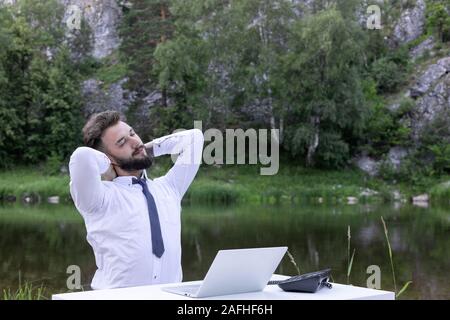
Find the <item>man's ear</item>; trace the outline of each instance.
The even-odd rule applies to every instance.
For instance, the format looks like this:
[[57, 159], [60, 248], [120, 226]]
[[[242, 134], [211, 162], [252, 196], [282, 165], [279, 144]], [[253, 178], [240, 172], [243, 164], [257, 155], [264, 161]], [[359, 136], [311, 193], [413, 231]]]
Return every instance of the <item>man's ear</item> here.
[[110, 160], [111, 164], [113, 167], [116, 166], [120, 167], [117, 163], [114, 157], [108, 153], [106, 153], [106, 154]]
[[110, 159], [111, 164], [114, 166], [120, 166], [117, 163], [116, 159], [105, 149], [107, 148], [102, 148], [98, 150], [102, 152]]

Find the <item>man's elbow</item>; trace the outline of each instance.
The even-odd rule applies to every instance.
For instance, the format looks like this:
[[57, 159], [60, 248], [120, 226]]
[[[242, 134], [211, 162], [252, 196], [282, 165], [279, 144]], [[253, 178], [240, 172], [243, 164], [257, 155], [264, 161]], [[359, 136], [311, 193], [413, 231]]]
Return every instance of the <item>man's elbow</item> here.
[[76, 148], [75, 150], [70, 157], [70, 159], [69, 164], [74, 162], [80, 159], [86, 158], [91, 152], [91, 148], [83, 146]]

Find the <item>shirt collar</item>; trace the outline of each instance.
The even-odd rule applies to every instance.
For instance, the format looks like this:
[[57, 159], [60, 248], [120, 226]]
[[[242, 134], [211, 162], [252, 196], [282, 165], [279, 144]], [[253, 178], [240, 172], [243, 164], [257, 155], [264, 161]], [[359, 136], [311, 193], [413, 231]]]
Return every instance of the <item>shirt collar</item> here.
[[[133, 176], [119, 176], [114, 179], [113, 178], [113, 182], [118, 183], [123, 185], [127, 185], [132, 186], [132, 179], [136, 177]], [[142, 173], [141, 178], [145, 176], [146, 180], [151, 180], [147, 175], [145, 168]]]

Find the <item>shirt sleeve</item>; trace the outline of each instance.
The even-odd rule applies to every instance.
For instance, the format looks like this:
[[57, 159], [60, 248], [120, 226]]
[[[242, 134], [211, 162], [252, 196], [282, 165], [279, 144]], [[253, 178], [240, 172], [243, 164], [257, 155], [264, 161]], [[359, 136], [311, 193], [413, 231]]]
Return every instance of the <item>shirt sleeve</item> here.
[[107, 171], [110, 165], [110, 160], [104, 153], [88, 147], [78, 147], [73, 153], [70, 158], [69, 166], [70, 176], [70, 192], [76, 206], [81, 211], [89, 213], [98, 211], [105, 205], [106, 189], [101, 180], [101, 175]]
[[153, 147], [153, 153], [155, 157], [166, 154], [178, 154], [178, 157], [175, 163], [165, 176], [161, 178], [177, 195], [181, 199], [192, 182], [199, 168], [201, 162], [202, 156], [204, 139], [202, 131], [198, 129], [189, 129], [156, 139], [152, 141]]

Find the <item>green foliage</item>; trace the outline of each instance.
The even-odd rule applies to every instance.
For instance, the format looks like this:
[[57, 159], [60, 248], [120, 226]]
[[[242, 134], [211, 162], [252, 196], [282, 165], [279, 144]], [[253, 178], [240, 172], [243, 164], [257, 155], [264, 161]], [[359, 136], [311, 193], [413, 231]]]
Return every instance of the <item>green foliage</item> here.
[[437, 174], [450, 173], [450, 150], [449, 146], [450, 138], [450, 112], [445, 110], [435, 116], [435, 120], [429, 123], [423, 128], [420, 140], [420, 157], [430, 163]]
[[373, 106], [373, 110], [367, 123], [367, 127], [364, 133], [365, 145], [362, 149], [368, 152], [369, 155], [379, 157], [388, 152], [391, 147], [398, 146], [409, 146], [411, 143], [411, 130], [407, 123], [402, 118], [409, 113], [414, 106], [414, 102], [409, 98], [405, 98], [400, 102], [398, 107], [394, 110], [390, 110], [384, 103], [378, 103]]
[[434, 157], [434, 161], [433, 165], [436, 171], [441, 173], [444, 172], [450, 172], [450, 145], [447, 143], [438, 143], [433, 145], [429, 146], [429, 150], [430, 150]]
[[223, 204], [228, 205], [233, 204], [237, 202], [242, 199], [240, 192], [241, 187], [236, 185], [226, 184], [222, 182], [207, 181], [203, 181], [196, 184], [196, 186], [190, 190], [188, 192], [185, 200], [191, 203], [218, 204]]
[[323, 166], [328, 168], [337, 167], [345, 167], [348, 163], [350, 152], [349, 148], [349, 144], [343, 140], [342, 135], [336, 132], [326, 132], [321, 135], [321, 143], [318, 149], [317, 156], [319, 159], [319, 164]]
[[[100, 61], [92, 62], [90, 66], [93, 70], [91, 73], [95, 74], [95, 78], [103, 82], [105, 86], [110, 85], [126, 77], [128, 71], [125, 64], [122, 63], [116, 56], [116, 54], [112, 54], [112, 55]], [[87, 68], [89, 68], [89, 62], [85, 63]]]
[[395, 92], [399, 87], [405, 83], [409, 68], [409, 58], [407, 48], [406, 46], [400, 48], [393, 52], [381, 57], [373, 62], [371, 66], [370, 75], [375, 81], [377, 85], [377, 89], [380, 94]]
[[[0, 162], [3, 166], [23, 162], [56, 164], [65, 161], [72, 150], [80, 143], [81, 112], [80, 81], [93, 76], [108, 85], [128, 76], [127, 86], [136, 94], [135, 102], [127, 111], [127, 118], [132, 125], [142, 114], [142, 100], [152, 92], [156, 98], [145, 128], [138, 128], [143, 137], [163, 135], [177, 128], [191, 128], [193, 119], [203, 120], [204, 128], [257, 127], [283, 127], [282, 149], [299, 163], [319, 167], [345, 167], [355, 152], [365, 150], [379, 158], [393, 146], [410, 144], [410, 129], [403, 119], [415, 104], [406, 98], [395, 112], [387, 110], [382, 95], [395, 92], [405, 84], [410, 68], [407, 46], [394, 49], [388, 47], [384, 38], [389, 27], [402, 11], [415, 5], [415, 1], [385, 1], [383, 5], [385, 29], [372, 32], [362, 29], [355, 14], [362, 1], [315, 1], [310, 13], [302, 3], [289, 1], [251, 0], [224, 1], [214, 0], [137, 0], [128, 8], [119, 0], [124, 15], [118, 32], [122, 40], [119, 51], [100, 61], [84, 57], [91, 48], [92, 36], [86, 21], [82, 20], [81, 29], [68, 35], [62, 22], [63, 8], [57, 0], [34, 1], [20, 0], [18, 6], [0, 7]], [[448, 0], [438, 0], [429, 5], [427, 14], [429, 28], [444, 34], [446, 29], [442, 8], [448, 6]], [[447, 172], [445, 144], [426, 142], [421, 153], [432, 155], [435, 172]]]
[[44, 286], [35, 287], [32, 283], [27, 282], [22, 285], [15, 291], [11, 291], [11, 288], [3, 289], [3, 300], [44, 300], [49, 299], [44, 296], [46, 290]]
[[306, 164], [313, 164], [316, 160], [318, 164], [341, 166], [349, 156], [348, 143], [357, 138], [363, 128], [368, 111], [361, 79], [364, 63], [361, 50], [365, 42], [365, 36], [356, 24], [345, 20], [337, 10], [326, 10], [298, 22], [294, 26], [289, 44], [291, 49], [284, 59], [284, 75], [287, 96], [292, 110], [286, 128], [287, 147], [295, 154], [306, 156]]
[[380, 59], [373, 63], [371, 72], [374, 78], [377, 83], [377, 87], [380, 93], [387, 92], [395, 92], [398, 87], [404, 80], [404, 75], [401, 71], [400, 67], [388, 58], [385, 57]]
[[3, 18], [0, 22], [3, 46], [0, 52], [0, 114], [0, 161], [4, 167], [12, 163], [30, 162], [34, 164], [45, 160], [54, 151], [61, 159], [66, 158], [80, 141], [81, 118], [79, 80], [68, 50], [64, 45], [59, 45], [52, 50], [52, 57], [47, 56], [48, 47], [60, 43], [63, 32], [61, 28], [62, 8], [56, 1], [49, 0], [40, 2], [28, 1], [20, 1], [17, 7], [1, 8]]
[[450, 41], [450, 0], [434, 0], [432, 1], [427, 1], [427, 10], [426, 14], [427, 20], [427, 26], [429, 30], [436, 33], [441, 42], [446, 42]]
[[280, 1], [277, 6], [270, 1], [236, 1], [229, 5], [220, 1], [172, 1], [171, 11], [176, 18], [175, 23], [174, 37], [158, 46], [155, 52], [157, 64], [156, 72], [159, 76], [159, 86], [176, 107], [163, 106], [166, 112], [157, 109], [157, 114], [170, 115], [160, 121], [167, 126], [173, 126], [173, 121], [166, 122], [178, 117], [176, 112], [190, 115], [191, 119], [202, 119], [205, 126], [222, 128], [239, 125], [244, 128], [252, 120], [246, 112], [246, 108], [261, 105], [267, 105], [276, 121], [282, 116], [282, 99], [279, 95], [284, 81], [276, 74], [287, 35], [287, 20], [293, 15], [287, 1]]
[[47, 159], [44, 169], [44, 173], [50, 175], [56, 175], [60, 174], [61, 171], [62, 161], [61, 157], [56, 153], [52, 152], [50, 156]]
[[123, 17], [119, 29], [119, 35], [123, 40], [119, 49], [121, 62], [126, 66], [127, 74], [130, 80], [128, 84], [131, 89], [141, 92], [149, 84], [156, 84], [156, 79], [153, 73], [154, 63], [154, 51], [159, 43], [162, 43], [171, 37], [173, 20], [170, 12], [168, 8], [171, 1], [157, 0], [139, 0], [134, 2], [131, 8], [123, 7]]
[[443, 204], [448, 204], [450, 197], [450, 184], [447, 180], [446, 182], [437, 184], [430, 189], [430, 195], [432, 200], [438, 202], [445, 203]]

